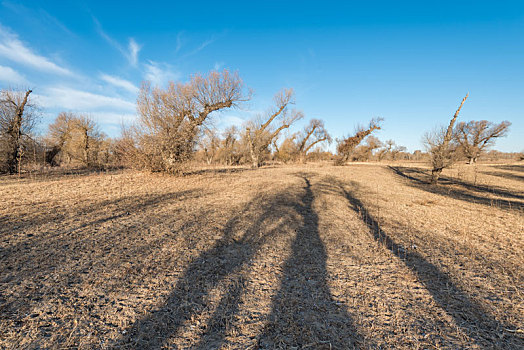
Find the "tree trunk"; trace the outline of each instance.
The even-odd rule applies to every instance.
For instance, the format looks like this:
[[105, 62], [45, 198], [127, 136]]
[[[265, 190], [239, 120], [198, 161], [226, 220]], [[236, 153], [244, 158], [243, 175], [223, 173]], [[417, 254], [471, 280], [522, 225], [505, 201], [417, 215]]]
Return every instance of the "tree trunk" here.
[[433, 169], [431, 175], [430, 184], [436, 185], [441, 174], [442, 170], [443, 169]]
[[250, 128], [246, 128], [249, 145], [250, 153], [252, 161], [252, 168], [257, 168], [260, 166], [259, 161], [259, 155], [256, 149], [256, 145], [254, 144], [255, 140], [251, 137], [251, 133]]
[[16, 173], [17, 169], [17, 164], [20, 171], [21, 151], [22, 123], [22, 121], [25, 105], [27, 104], [29, 95], [32, 91], [28, 89], [20, 106], [16, 106], [15, 118], [13, 124], [8, 132], [11, 137], [11, 150], [7, 160], [9, 173], [12, 174]]

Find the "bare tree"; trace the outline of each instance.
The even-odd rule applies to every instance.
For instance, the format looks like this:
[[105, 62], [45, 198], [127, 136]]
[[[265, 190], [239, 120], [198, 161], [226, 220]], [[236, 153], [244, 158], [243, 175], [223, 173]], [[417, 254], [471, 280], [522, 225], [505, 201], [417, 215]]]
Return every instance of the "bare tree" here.
[[71, 141], [73, 125], [72, 121], [75, 117], [73, 113], [60, 112], [53, 123], [49, 125], [49, 130], [47, 136], [47, 143], [51, 145], [50, 149], [46, 153], [46, 162], [52, 166], [56, 166], [60, 163], [56, 158], [61, 154], [64, 156], [65, 145]]
[[494, 144], [496, 138], [507, 136], [511, 123], [508, 121], [503, 121], [497, 124], [484, 120], [480, 121], [461, 122], [455, 127], [454, 134], [454, 139], [458, 142], [460, 149], [467, 158], [470, 164], [476, 163], [478, 158], [484, 150], [488, 148]]
[[[303, 117], [302, 112], [296, 111], [294, 110], [288, 113], [288, 106], [294, 103], [294, 93], [292, 89], [285, 89], [275, 95], [275, 106], [273, 110], [269, 112], [266, 121], [260, 125], [256, 121], [246, 128], [248, 142], [252, 165], [252, 167], [256, 168], [260, 166], [262, 162], [261, 156], [268, 148], [281, 131], [288, 128], [293, 123]], [[270, 126], [273, 121], [278, 118], [280, 122], [280, 126], [273, 131]]]
[[325, 128], [323, 121], [318, 119], [311, 119], [308, 125], [307, 125], [302, 133], [298, 142], [298, 150], [300, 161], [305, 164], [307, 152], [320, 142], [327, 141], [331, 144], [331, 137]]
[[363, 161], [367, 161], [371, 160], [374, 156], [375, 151], [379, 149], [383, 146], [382, 142], [377, 138], [371, 135], [366, 138], [365, 143], [361, 145], [356, 148], [352, 155], [352, 160]]
[[469, 94], [467, 94], [456, 111], [447, 128], [434, 131], [426, 134], [425, 137], [424, 142], [430, 154], [431, 159], [432, 170], [430, 184], [437, 184], [439, 178], [444, 168], [446, 168], [452, 165], [456, 159], [455, 147], [449, 147], [453, 137], [453, 131], [454, 125], [458, 117], [460, 111]]
[[381, 129], [380, 122], [384, 119], [380, 118], [373, 118], [369, 123], [368, 127], [359, 127], [354, 135], [338, 141], [337, 149], [338, 157], [336, 161], [336, 165], [342, 165], [348, 161], [351, 155], [354, 150], [362, 141], [365, 138], [373, 132], [373, 131]]
[[47, 163], [53, 166], [62, 163], [68, 163], [75, 162], [84, 166], [90, 167], [96, 165], [102, 165], [100, 156], [107, 158], [107, 154], [101, 154], [108, 151], [108, 141], [105, 136], [100, 130], [97, 124], [93, 119], [86, 115], [80, 115], [69, 112], [61, 112], [57, 117], [53, 123], [49, 125], [49, 130], [47, 136], [47, 142], [51, 147], [46, 153], [46, 159]]
[[237, 74], [232, 74], [227, 71], [219, 72], [214, 71], [205, 76], [196, 75], [187, 83], [171, 83], [167, 89], [155, 88], [151, 89], [148, 83], [143, 84], [137, 101], [139, 117], [138, 124], [126, 132], [133, 142], [127, 142], [127, 147], [134, 147], [130, 151], [134, 157], [135, 165], [153, 171], [163, 171], [173, 173], [180, 171], [180, 166], [192, 156], [199, 130], [211, 113], [227, 108], [235, 107], [237, 103], [247, 99], [243, 92], [243, 83]]
[[207, 165], [212, 164], [215, 160], [219, 152], [221, 141], [215, 129], [209, 128], [205, 128], [203, 131], [199, 141], [200, 146], [204, 153], [205, 158]]
[[31, 138], [30, 134], [36, 123], [36, 106], [30, 102], [29, 96], [33, 90], [22, 91], [0, 90], [0, 172], [16, 173], [17, 169], [20, 173], [21, 162], [24, 155], [24, 148], [27, 142]]
[[286, 163], [296, 159], [299, 153], [298, 148], [296, 141], [297, 137], [299, 136], [298, 133], [293, 133], [282, 141], [280, 145], [278, 143], [276, 137], [273, 141], [273, 147], [275, 150], [274, 154], [274, 158], [279, 161]]
[[397, 145], [393, 140], [387, 140], [384, 145], [382, 149], [378, 152], [378, 155], [379, 161], [385, 159], [386, 157], [391, 159], [392, 160], [397, 160], [397, 159], [401, 153], [406, 152], [407, 148], [406, 147]]
[[96, 123], [89, 116], [81, 115], [74, 119], [74, 129], [78, 136], [74, 139], [77, 143], [75, 149], [79, 151], [79, 157], [78, 157], [85, 166], [92, 166], [94, 163], [93, 155], [96, 154], [97, 142], [103, 138]]
[[221, 141], [219, 152], [219, 157], [220, 161], [228, 165], [238, 164], [243, 156], [242, 147], [238, 139], [239, 135], [239, 131], [235, 126], [231, 126], [223, 132], [223, 138]]

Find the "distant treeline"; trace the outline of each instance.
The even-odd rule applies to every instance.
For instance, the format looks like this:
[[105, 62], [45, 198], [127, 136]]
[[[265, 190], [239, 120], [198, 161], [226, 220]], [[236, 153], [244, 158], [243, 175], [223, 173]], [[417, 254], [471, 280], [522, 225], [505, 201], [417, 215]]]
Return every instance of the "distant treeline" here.
[[204, 76], [196, 75], [187, 83], [171, 83], [164, 89], [144, 83], [137, 99], [138, 120], [132, 125], [123, 128], [120, 138], [108, 138], [93, 119], [83, 113], [60, 112], [43, 136], [34, 133], [41, 109], [31, 101], [31, 90], [21, 91], [4, 89], [0, 91], [0, 173], [19, 173], [25, 170], [64, 166], [107, 168], [112, 167], [125, 167], [178, 174], [191, 160], [209, 164], [238, 165], [247, 164], [258, 167], [269, 161], [287, 163], [294, 162], [323, 161], [341, 165], [354, 161], [388, 161], [407, 160], [431, 162], [435, 168], [443, 168], [461, 159], [473, 163], [480, 159], [523, 159], [522, 153], [487, 152], [495, 139], [506, 135], [511, 124], [507, 121], [497, 124], [485, 121], [456, 122], [460, 107], [447, 129], [437, 129], [425, 135], [426, 152], [418, 150], [411, 153], [392, 140], [382, 141], [371, 134], [381, 129], [382, 118], [374, 118], [365, 126], [358, 127], [353, 134], [336, 140], [336, 153], [329, 152], [326, 146], [333, 141], [322, 119], [311, 119], [301, 131], [289, 132], [284, 138], [282, 131], [292, 128], [293, 124], [305, 116], [302, 112], [290, 107], [295, 104], [293, 89], [284, 89], [275, 95], [273, 106], [241, 127], [230, 127], [223, 131], [212, 128], [209, 116], [218, 111], [236, 107], [251, 98], [238, 74], [214, 71]]

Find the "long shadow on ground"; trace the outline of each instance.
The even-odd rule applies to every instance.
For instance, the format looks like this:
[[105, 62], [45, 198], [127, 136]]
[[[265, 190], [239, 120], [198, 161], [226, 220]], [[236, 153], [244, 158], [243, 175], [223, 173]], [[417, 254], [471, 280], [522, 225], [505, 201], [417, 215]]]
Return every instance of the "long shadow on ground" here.
[[294, 204], [294, 209], [302, 216], [303, 224], [298, 230], [292, 246], [292, 252], [284, 267], [280, 290], [274, 297], [272, 301], [272, 310], [267, 324], [259, 338], [259, 346], [272, 349], [277, 348], [304, 348], [309, 347], [317, 349], [346, 349], [355, 348], [362, 339], [345, 308], [338, 305], [333, 298], [326, 280], [327, 276], [326, 264], [327, 258], [326, 250], [319, 233], [319, 221], [318, 216], [312, 207], [314, 200], [314, 196], [311, 183], [307, 176], [303, 175], [305, 183], [305, 192], [300, 202]]
[[[513, 192], [499, 188], [481, 185], [475, 185], [442, 176], [440, 185], [431, 185], [427, 183], [425, 172], [421, 169], [408, 167], [390, 166], [389, 168], [397, 175], [410, 181], [407, 183], [412, 187], [436, 194], [464, 201], [470, 203], [475, 203], [490, 206], [494, 206], [505, 209], [524, 210], [524, 201], [519, 201], [524, 199], [524, 194]], [[493, 194], [504, 198], [493, 199], [486, 196], [480, 195], [477, 193]]]
[[[56, 298], [64, 284], [69, 288], [81, 283], [93, 266], [104, 265], [104, 269], [111, 270], [106, 258], [115, 254], [121, 263], [125, 256], [146, 257], [168, 240], [167, 235], [152, 241], [143, 240], [135, 230], [109, 230], [103, 235], [97, 234], [97, 228], [105, 223], [119, 222], [128, 217], [132, 218], [139, 213], [149, 213], [150, 217], [155, 217], [153, 211], [157, 206], [181, 197], [199, 197], [203, 195], [201, 190], [190, 190], [157, 195], [125, 197], [109, 201], [104, 201], [81, 208], [77, 213], [64, 215], [79, 215], [78, 220], [73, 224], [59, 229], [39, 232], [35, 234], [24, 234], [25, 239], [0, 249], [0, 320], [10, 320], [23, 318], [25, 314], [42, 300]], [[38, 223], [32, 224], [28, 220], [27, 227], [21, 224], [11, 230], [21, 230], [21, 225], [26, 232], [41, 231]], [[117, 207], [112, 214], [106, 213], [106, 207]], [[130, 236], [134, 234], [133, 245], [127, 244]], [[89, 220], [81, 220], [80, 213], [84, 214]], [[34, 286], [29, 290], [22, 288], [28, 284]], [[52, 274], [54, 281], [51, 285], [48, 280]], [[116, 269], [122, 266], [112, 266]], [[4, 330], [0, 330], [0, 336]], [[50, 291], [51, 286], [55, 287]], [[6, 230], [6, 234], [11, 232]]]
[[500, 165], [498, 166], [494, 166], [495, 168], [503, 170], [515, 171], [524, 173], [524, 165]]
[[[229, 286], [218, 303], [206, 325], [191, 347], [201, 349], [218, 348], [227, 342], [226, 338], [233, 325], [227, 320], [232, 320], [239, 310], [242, 297], [245, 293], [245, 281], [241, 271], [250, 268], [256, 255], [264, 244], [269, 244], [279, 235], [297, 231], [292, 247], [291, 256], [284, 266], [281, 288], [272, 301], [272, 309], [267, 325], [257, 339], [259, 347], [270, 348], [311, 346], [315, 348], [352, 348], [359, 336], [346, 311], [335, 303], [326, 282], [326, 251], [319, 236], [318, 217], [311, 207], [314, 199], [309, 178], [303, 177], [306, 184], [303, 195], [297, 198], [297, 188], [290, 187], [268, 198], [259, 198], [248, 204], [240, 214], [230, 220], [223, 231], [223, 237], [193, 261], [181, 276], [174, 289], [161, 305], [133, 324], [126, 331], [126, 336], [119, 341], [119, 345], [128, 348], [157, 348], [170, 346], [170, 342], [181, 335], [182, 329], [189, 324], [195, 327], [193, 319], [210, 308], [206, 299], [213, 289], [223, 282]], [[257, 213], [245, 231], [238, 222], [250, 218], [251, 212]]]
[[511, 180], [522, 181], [524, 181], [524, 175], [519, 175], [511, 173], [498, 171], [484, 171], [481, 173], [488, 175], [495, 176]]
[[417, 252], [406, 248], [399, 244], [381, 228], [379, 224], [369, 212], [361, 201], [352, 192], [345, 190], [341, 184], [340, 186], [351, 207], [367, 225], [375, 240], [383, 244], [393, 254], [402, 260], [431, 294], [440, 307], [453, 317], [457, 326], [476, 344], [482, 348], [513, 349], [524, 349], [524, 338], [520, 337], [515, 333], [507, 332], [516, 329], [515, 325], [510, 325], [497, 321], [483, 306], [471, 299], [469, 295], [456, 285], [446, 273], [430, 262]]

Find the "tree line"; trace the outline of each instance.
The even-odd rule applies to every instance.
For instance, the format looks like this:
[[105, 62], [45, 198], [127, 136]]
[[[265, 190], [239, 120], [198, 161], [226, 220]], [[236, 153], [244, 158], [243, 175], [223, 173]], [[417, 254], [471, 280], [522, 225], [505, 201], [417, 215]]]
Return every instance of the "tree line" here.
[[86, 114], [60, 112], [43, 136], [34, 133], [40, 110], [31, 98], [32, 90], [20, 91], [6, 89], [0, 90], [0, 173], [20, 173], [23, 167], [29, 164], [39, 164], [51, 167], [65, 165], [96, 167], [122, 166], [156, 172], [179, 173], [190, 160], [199, 159], [209, 164], [218, 163], [229, 165], [249, 164], [256, 169], [269, 160], [304, 163], [308, 160], [329, 160], [340, 166], [352, 161], [412, 159], [421, 160], [425, 157], [432, 163], [432, 182], [436, 182], [441, 171], [461, 158], [473, 163], [493, 144], [494, 140], [507, 134], [510, 124], [506, 121], [497, 124], [483, 120], [456, 123], [466, 95], [447, 128], [428, 132], [424, 139], [428, 152], [415, 151], [412, 155], [392, 140], [383, 142], [371, 134], [382, 128], [382, 118], [374, 118], [367, 125], [358, 127], [355, 132], [336, 141], [336, 154], [326, 151], [318, 146], [333, 143], [322, 119], [311, 119], [302, 130], [292, 133], [281, 139], [283, 132], [305, 116], [302, 112], [294, 108], [295, 96], [293, 89], [283, 89], [275, 94], [273, 103], [266, 112], [249, 121], [242, 127], [231, 127], [220, 133], [209, 122], [217, 112], [237, 107], [251, 98], [238, 74], [226, 71], [213, 71], [205, 75], [194, 75], [188, 83], [171, 82], [167, 88], [151, 87], [149, 83], [143, 83], [137, 98], [138, 121], [123, 128], [120, 137], [112, 139], [103, 133], [95, 121]]

